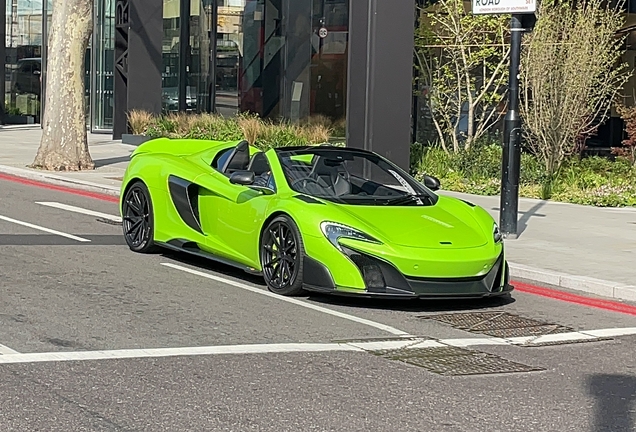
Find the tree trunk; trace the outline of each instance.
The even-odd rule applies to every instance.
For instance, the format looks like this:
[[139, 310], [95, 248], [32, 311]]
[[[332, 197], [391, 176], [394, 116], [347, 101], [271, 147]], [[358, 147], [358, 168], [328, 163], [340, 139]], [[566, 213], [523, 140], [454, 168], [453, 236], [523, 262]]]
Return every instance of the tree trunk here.
[[86, 50], [92, 30], [93, 0], [53, 0], [51, 31], [49, 41], [49, 51], [47, 67], [46, 98], [45, 111], [42, 118], [43, 130], [40, 148], [31, 167], [59, 171], [74, 171], [95, 168], [89, 152], [87, 139], [85, 105], [85, 68], [84, 63]]

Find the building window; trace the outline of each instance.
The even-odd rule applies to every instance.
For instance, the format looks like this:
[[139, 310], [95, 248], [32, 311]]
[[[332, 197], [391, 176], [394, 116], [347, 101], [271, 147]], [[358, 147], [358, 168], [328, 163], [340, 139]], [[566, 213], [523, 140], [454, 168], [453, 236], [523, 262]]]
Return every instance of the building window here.
[[346, 113], [346, 93], [349, 0], [229, 0], [219, 7], [216, 71], [216, 104], [218, 112], [225, 114], [236, 112], [253, 112], [263, 117], [291, 119], [295, 121], [318, 115], [327, 117], [333, 121], [343, 120]]
[[6, 39], [1, 43], [5, 43], [5, 66], [4, 106], [8, 116], [4, 119], [10, 122], [40, 122], [40, 116], [41, 71], [42, 27], [42, 3], [25, 0], [6, 0], [5, 23]]

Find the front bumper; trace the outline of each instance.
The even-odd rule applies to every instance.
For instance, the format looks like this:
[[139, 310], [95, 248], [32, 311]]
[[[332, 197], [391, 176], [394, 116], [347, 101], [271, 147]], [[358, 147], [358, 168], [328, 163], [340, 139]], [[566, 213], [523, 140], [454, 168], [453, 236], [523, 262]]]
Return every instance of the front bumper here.
[[348, 254], [354, 261], [364, 280], [365, 285], [364, 289], [339, 286], [335, 284], [330, 272], [326, 266], [316, 260], [306, 256], [303, 263], [304, 283], [305, 290], [323, 293], [369, 297], [394, 298], [462, 299], [495, 297], [504, 295], [515, 289], [510, 285], [509, 268], [502, 251], [492, 268], [485, 275], [470, 277], [448, 278], [428, 278], [408, 276], [404, 275], [392, 264], [361, 252], [348, 249]]

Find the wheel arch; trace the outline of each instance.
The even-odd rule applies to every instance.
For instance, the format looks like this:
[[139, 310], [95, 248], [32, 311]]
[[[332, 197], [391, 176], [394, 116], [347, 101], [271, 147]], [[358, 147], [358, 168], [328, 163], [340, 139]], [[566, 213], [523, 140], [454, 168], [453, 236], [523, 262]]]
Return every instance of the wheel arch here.
[[123, 206], [124, 200], [126, 195], [130, 189], [135, 183], [139, 182], [143, 183], [146, 187], [148, 187], [147, 183], [139, 176], [137, 175], [135, 176], [130, 177], [132, 178], [127, 179], [127, 181], [121, 192], [120, 198], [120, 202], [119, 207], [120, 213], [123, 217]]
[[[295, 219], [288, 212], [281, 210], [276, 210], [267, 217], [260, 228], [259, 233], [258, 247], [259, 249], [259, 257], [260, 255], [260, 249], [262, 245], [262, 236], [265, 229], [276, 217], [282, 216], [286, 216], [293, 220], [296, 225], [298, 225]], [[303, 235], [299, 228], [301, 236]]]

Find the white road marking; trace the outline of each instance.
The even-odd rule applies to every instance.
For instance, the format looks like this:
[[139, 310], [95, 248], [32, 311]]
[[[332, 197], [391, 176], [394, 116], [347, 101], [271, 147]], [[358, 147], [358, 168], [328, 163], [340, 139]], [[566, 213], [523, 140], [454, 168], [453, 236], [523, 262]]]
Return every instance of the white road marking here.
[[511, 344], [504, 339], [496, 338], [467, 338], [463, 339], [455, 339], [441, 340], [444, 344], [453, 346], [458, 347], [465, 347], [483, 345], [509, 345]]
[[592, 336], [599, 337], [615, 337], [619, 336], [632, 335], [636, 334], [636, 326], [631, 328], [614, 328], [604, 329], [585, 331], [581, 331], [580, 333]]
[[579, 332], [570, 332], [566, 333], [562, 333], [552, 334], [537, 336], [528, 337], [512, 338], [508, 339], [511, 343], [516, 344], [518, 343], [523, 344], [538, 344], [547, 343], [562, 342], [577, 341], [597, 339], [597, 337], [592, 336], [583, 334]]
[[19, 354], [18, 352], [4, 345], [1, 345], [0, 343], [0, 355], [12, 355]]
[[86, 215], [98, 217], [116, 222], [122, 222], [121, 217], [109, 214], [86, 209], [83, 208], [56, 202], [36, 202], [36, 204], [68, 211]]
[[412, 336], [403, 331], [390, 326], [355, 316], [336, 311], [323, 307], [305, 302], [291, 297], [286, 297], [258, 288], [203, 272], [170, 263], [161, 263], [161, 265], [213, 280], [259, 294], [263, 295], [310, 309], [327, 314], [362, 324], [382, 330], [395, 335], [404, 336]]
[[[19, 363], [77, 361], [120, 359], [132, 359], [189, 356], [214, 355], [265, 354], [278, 353], [297, 353], [352, 352], [365, 353], [383, 350], [427, 348], [434, 349], [450, 346], [463, 347], [493, 345], [503, 345], [514, 346], [523, 341], [527, 341], [533, 338], [517, 338], [507, 339], [491, 337], [483, 338], [443, 339], [414, 338], [407, 340], [372, 341], [366, 342], [259, 344], [231, 345], [194, 347], [131, 349], [96, 351], [29, 353], [18, 353], [14, 351], [0, 356], [0, 364]], [[636, 334], [636, 328], [626, 328], [624, 329], [606, 329], [566, 333], [561, 334], [560, 341], [583, 340], [588, 338], [583, 333], [623, 336]], [[544, 343], [545, 339], [539, 342], [540, 338], [535, 338], [533, 343]]]
[[636, 327], [629, 328], [614, 328], [561, 333], [539, 336], [533, 336], [517, 337], [502, 339], [513, 345], [536, 344], [555, 342], [582, 341], [587, 340], [592, 340], [601, 338], [636, 335]]
[[4, 216], [0, 215], [0, 220], [2, 220], [16, 224], [24, 226], [37, 230], [64, 237], [75, 240], [81, 242], [90, 242], [91, 240], [58, 231], [43, 227], [33, 224], [27, 222], [21, 221]]
[[141, 349], [98, 351], [58, 352], [18, 354], [0, 356], [0, 364], [15, 363], [96, 360], [169, 357], [184, 356], [235, 354], [291, 353], [296, 352], [317, 352], [352, 351], [365, 352], [362, 349], [344, 344], [331, 343], [323, 344], [301, 343], [291, 343], [287, 344], [262, 344], [198, 347]]

